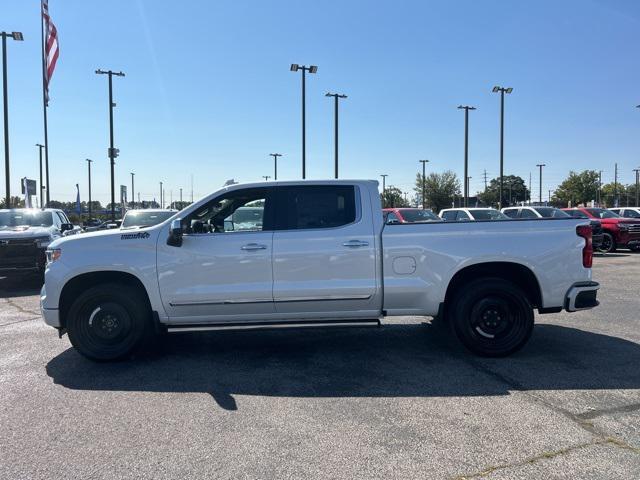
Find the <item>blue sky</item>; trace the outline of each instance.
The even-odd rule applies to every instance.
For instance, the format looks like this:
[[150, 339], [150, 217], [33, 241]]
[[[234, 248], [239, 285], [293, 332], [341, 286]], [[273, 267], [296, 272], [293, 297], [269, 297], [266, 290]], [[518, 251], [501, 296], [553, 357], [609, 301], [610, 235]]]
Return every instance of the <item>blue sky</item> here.
[[[319, 65], [318, 75], [307, 76], [307, 178], [331, 178], [333, 171], [333, 103], [323, 94], [335, 90], [350, 97], [340, 104], [341, 178], [377, 178], [380, 173], [389, 173], [388, 183], [410, 191], [421, 159], [430, 159], [429, 170], [454, 169], [461, 177], [463, 164], [463, 112], [455, 108], [462, 103], [478, 107], [470, 116], [470, 158], [471, 192], [481, 189], [484, 169], [491, 179], [499, 173], [499, 96], [490, 92], [495, 83], [515, 88], [506, 99], [505, 174], [533, 175], [534, 195], [538, 196], [536, 163], [546, 163], [543, 191], [553, 188], [572, 169], [602, 169], [604, 182], [612, 181], [614, 162], [619, 164], [621, 182], [634, 181], [632, 169], [640, 165], [640, 95], [640, 3], [634, 0], [566, 1], [280, 1], [50, 0], [50, 13], [59, 30], [61, 54], [51, 87], [49, 130], [52, 199], [73, 201], [77, 182], [84, 200], [87, 191], [86, 158], [93, 158], [93, 197], [105, 202], [109, 194], [107, 78], [93, 74], [96, 68], [123, 70], [127, 77], [114, 79], [116, 145], [122, 151], [116, 166], [116, 184], [130, 184], [129, 172], [136, 172], [136, 189], [144, 199], [158, 198], [159, 182], [164, 181], [167, 200], [182, 187], [186, 198], [192, 173], [196, 198], [220, 187], [225, 180], [255, 181], [272, 174], [271, 152], [280, 152], [279, 179], [297, 179], [301, 172], [300, 75], [289, 72], [290, 63]], [[9, 42], [10, 131], [13, 191], [19, 191], [19, 177], [37, 178], [37, 142], [42, 142], [39, 0], [0, 2], [1, 29], [23, 31], [25, 42]]]

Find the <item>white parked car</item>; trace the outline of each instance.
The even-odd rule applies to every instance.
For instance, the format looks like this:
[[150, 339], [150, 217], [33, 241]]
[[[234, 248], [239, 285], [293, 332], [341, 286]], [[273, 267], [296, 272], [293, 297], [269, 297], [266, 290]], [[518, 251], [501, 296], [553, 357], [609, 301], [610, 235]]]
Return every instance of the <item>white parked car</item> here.
[[[439, 222], [384, 225], [377, 181], [323, 181], [281, 182], [230, 185], [180, 211], [179, 218], [136, 230], [94, 232], [55, 241], [47, 250], [48, 264], [41, 296], [41, 308], [45, 323], [68, 335], [72, 344], [82, 355], [102, 361], [125, 357], [155, 332], [187, 331], [225, 328], [358, 325], [376, 324], [385, 316], [419, 315], [439, 317], [450, 322], [458, 338], [470, 350], [480, 355], [505, 356], [523, 347], [532, 332], [535, 308], [540, 313], [578, 310], [595, 307], [598, 284], [591, 279], [591, 230], [587, 221], [569, 218], [555, 222]], [[240, 209], [242, 229], [229, 220]]]
[[448, 222], [455, 221], [465, 221], [488, 220], [508, 220], [509, 218], [496, 209], [490, 208], [483, 208], [479, 207], [477, 208], [456, 208], [444, 209], [440, 211], [439, 215], [443, 220]]
[[543, 206], [520, 206], [518, 207], [506, 207], [501, 210], [501, 212], [510, 218], [535, 219], [564, 218], [571, 216], [565, 212], [555, 207]]
[[120, 226], [121, 229], [127, 229], [147, 227], [156, 225], [163, 222], [176, 214], [178, 210], [172, 209], [134, 209], [126, 211]]
[[613, 212], [624, 218], [629, 218], [640, 219], [640, 207], [626, 207], [622, 208], [613, 208], [607, 209]]

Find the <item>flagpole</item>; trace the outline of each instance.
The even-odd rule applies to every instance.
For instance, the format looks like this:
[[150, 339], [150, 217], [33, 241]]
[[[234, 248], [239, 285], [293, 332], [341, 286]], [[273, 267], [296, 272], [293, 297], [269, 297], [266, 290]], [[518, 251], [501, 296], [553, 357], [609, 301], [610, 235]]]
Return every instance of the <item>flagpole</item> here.
[[42, 0], [40, 13], [41, 19], [41, 43], [42, 77], [43, 116], [44, 130], [45, 171], [46, 191], [46, 204], [40, 206], [43, 208], [49, 205], [50, 199], [49, 167], [48, 156], [48, 136], [47, 113], [46, 77], [46, 68], [44, 30], [44, 18], [42, 6]]

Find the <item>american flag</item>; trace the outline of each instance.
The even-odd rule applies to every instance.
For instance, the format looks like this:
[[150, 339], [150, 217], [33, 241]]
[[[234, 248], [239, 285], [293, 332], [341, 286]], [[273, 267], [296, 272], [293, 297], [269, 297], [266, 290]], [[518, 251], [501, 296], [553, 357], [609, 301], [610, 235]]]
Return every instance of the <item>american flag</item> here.
[[53, 74], [59, 54], [59, 50], [57, 30], [50, 17], [48, 6], [48, 0], [42, 0], [42, 11], [44, 34], [44, 61], [44, 79], [47, 104], [49, 99], [49, 84]]

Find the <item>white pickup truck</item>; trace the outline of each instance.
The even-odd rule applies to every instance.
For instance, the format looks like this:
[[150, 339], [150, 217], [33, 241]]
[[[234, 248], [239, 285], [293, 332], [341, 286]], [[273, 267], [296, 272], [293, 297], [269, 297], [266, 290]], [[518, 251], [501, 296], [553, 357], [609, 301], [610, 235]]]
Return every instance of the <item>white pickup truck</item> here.
[[112, 360], [126, 356], [156, 333], [209, 329], [377, 324], [386, 316], [417, 315], [445, 319], [465, 347], [482, 356], [504, 356], [519, 350], [529, 339], [534, 325], [534, 308], [540, 313], [580, 310], [595, 307], [598, 284], [591, 279], [591, 229], [588, 222], [569, 218], [543, 222], [519, 220], [384, 225], [377, 182], [336, 180], [260, 183], [228, 186], [202, 199], [159, 225], [132, 231], [104, 231], [57, 240], [47, 250], [48, 263], [41, 295], [41, 308], [45, 323], [65, 333], [79, 353], [96, 360]]

